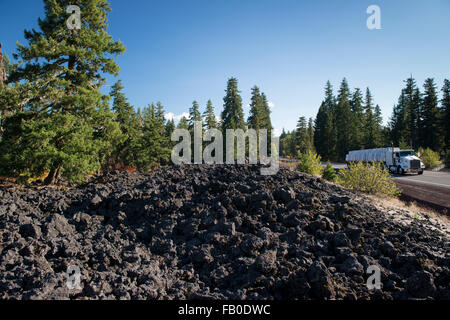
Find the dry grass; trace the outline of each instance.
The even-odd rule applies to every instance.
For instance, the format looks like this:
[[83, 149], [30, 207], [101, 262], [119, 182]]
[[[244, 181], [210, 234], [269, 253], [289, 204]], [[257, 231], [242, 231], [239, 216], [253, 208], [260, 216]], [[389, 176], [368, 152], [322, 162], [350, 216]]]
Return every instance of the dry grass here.
[[407, 203], [399, 199], [395, 198], [381, 198], [376, 196], [370, 195], [369, 198], [373, 200], [375, 204], [377, 204], [389, 209], [400, 210], [406, 210], [411, 212], [411, 216], [415, 218], [423, 217], [428, 218], [426, 217], [436, 220], [450, 228], [450, 217], [430, 208], [420, 206], [414, 202]]
[[297, 167], [298, 163], [296, 162], [292, 162], [280, 161], [280, 165], [284, 167], [288, 168], [292, 170], [297, 170]]

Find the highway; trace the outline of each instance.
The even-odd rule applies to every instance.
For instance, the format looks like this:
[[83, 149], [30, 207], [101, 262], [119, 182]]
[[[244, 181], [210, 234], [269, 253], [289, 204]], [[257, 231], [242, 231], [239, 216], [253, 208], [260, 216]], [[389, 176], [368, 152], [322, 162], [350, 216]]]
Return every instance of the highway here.
[[402, 197], [407, 200], [411, 200], [426, 204], [431, 206], [443, 213], [449, 215], [450, 211], [450, 173], [446, 172], [442, 172], [424, 171], [424, 175], [406, 175], [402, 176], [398, 175], [394, 175], [394, 178], [398, 186], [402, 191]]
[[426, 184], [435, 186], [450, 187], [450, 173], [446, 172], [442, 172], [424, 171], [424, 175], [417, 175], [413, 174], [409, 175], [393, 175], [396, 180], [408, 183], [409, 182], [419, 182], [423, 184]]

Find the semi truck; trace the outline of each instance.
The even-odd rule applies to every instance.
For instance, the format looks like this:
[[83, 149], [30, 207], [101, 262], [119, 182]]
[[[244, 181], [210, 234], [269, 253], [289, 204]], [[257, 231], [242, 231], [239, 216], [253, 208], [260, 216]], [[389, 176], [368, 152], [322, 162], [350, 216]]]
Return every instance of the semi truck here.
[[380, 163], [392, 173], [402, 174], [411, 173], [423, 174], [425, 167], [422, 161], [415, 155], [414, 150], [400, 150], [400, 148], [388, 147], [389, 148], [384, 148], [350, 151], [346, 156], [346, 163], [359, 162]]

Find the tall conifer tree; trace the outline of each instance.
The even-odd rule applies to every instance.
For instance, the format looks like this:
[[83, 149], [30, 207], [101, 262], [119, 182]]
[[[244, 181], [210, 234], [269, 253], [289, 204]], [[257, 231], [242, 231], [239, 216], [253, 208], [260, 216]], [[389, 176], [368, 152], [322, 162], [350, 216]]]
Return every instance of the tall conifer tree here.
[[[240, 129], [245, 130], [245, 126], [244, 115], [242, 107], [242, 99], [240, 95], [240, 91], [238, 89], [238, 82], [236, 78], [230, 78], [227, 83], [226, 96], [223, 98], [224, 102], [224, 109], [221, 116], [222, 120], [222, 128], [224, 140], [224, 155], [226, 155], [226, 144], [227, 138], [226, 129]], [[235, 153], [236, 155], [237, 145], [235, 142]]]
[[444, 143], [447, 150], [449, 150], [450, 148], [450, 81], [447, 79], [444, 80], [444, 85], [442, 89], [441, 111], [442, 113], [441, 120], [442, 118], [442, 126], [444, 133], [445, 143]]
[[351, 135], [351, 148], [356, 150], [362, 148], [364, 139], [364, 130], [365, 132], [364, 120], [363, 99], [361, 91], [359, 88], [356, 88], [352, 96], [351, 103], [352, 119], [353, 123]]
[[335, 123], [337, 134], [337, 142], [336, 146], [338, 159], [342, 161], [345, 159], [345, 154], [349, 151], [351, 142], [352, 120], [351, 108], [350, 103], [350, 98], [351, 94], [348, 85], [347, 80], [344, 78], [341, 83], [337, 99], [337, 103], [334, 114], [335, 114]]
[[14, 111], [7, 121], [8, 138], [0, 147], [2, 155], [1, 164], [9, 173], [28, 177], [41, 175], [48, 170], [47, 183], [55, 183], [61, 176], [75, 182], [83, 180], [85, 174], [100, 170], [103, 151], [109, 149], [111, 132], [117, 132], [104, 96], [99, 90], [104, 82], [103, 74], [107, 73], [117, 75], [119, 68], [112, 56], [122, 53], [125, 49], [121, 43], [113, 40], [107, 32], [107, 14], [110, 10], [107, 0], [79, 0], [75, 2], [81, 9], [81, 29], [69, 29], [66, 23], [70, 15], [66, 11], [67, 6], [73, 2], [66, 0], [44, 0], [45, 10], [45, 17], [38, 22], [40, 30], [24, 31], [28, 45], [18, 44], [18, 51], [15, 58], [24, 62], [11, 76], [11, 81], [21, 81], [15, 90], [19, 97], [13, 107]]
[[214, 110], [213, 105], [211, 100], [208, 100], [206, 109], [203, 115], [204, 119], [205, 117], [205, 121], [204, 125], [205, 129], [214, 129], [218, 127], [218, 126], [215, 114], [214, 115]]
[[314, 140], [314, 144], [317, 151], [322, 157], [324, 160], [328, 160], [335, 159], [336, 137], [336, 129], [334, 123], [334, 117], [333, 115], [335, 107], [335, 100], [331, 83], [327, 81], [325, 92], [325, 98], [320, 107], [317, 114], [315, 121], [314, 127], [315, 131]]
[[113, 110], [116, 116], [116, 120], [124, 136], [123, 142], [116, 145], [115, 147], [116, 151], [114, 156], [115, 164], [119, 163], [125, 166], [134, 166], [137, 162], [137, 150], [141, 132], [138, 118], [134, 108], [128, 101], [124, 95], [122, 82], [119, 79], [112, 87], [110, 95], [113, 99]]
[[420, 121], [421, 127], [421, 146], [425, 148], [430, 148], [436, 151], [441, 151], [444, 143], [442, 133], [443, 135], [441, 124], [441, 114], [439, 109], [437, 91], [434, 79], [430, 78], [425, 80], [423, 97], [420, 110], [421, 110], [421, 117]]

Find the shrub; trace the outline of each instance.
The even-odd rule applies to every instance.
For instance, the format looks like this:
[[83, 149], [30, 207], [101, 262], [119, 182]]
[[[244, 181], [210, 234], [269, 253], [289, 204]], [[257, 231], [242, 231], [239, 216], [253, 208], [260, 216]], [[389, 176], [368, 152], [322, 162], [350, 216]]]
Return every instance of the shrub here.
[[337, 175], [334, 168], [332, 166], [330, 162], [328, 162], [325, 168], [322, 173], [322, 178], [326, 179], [326, 180], [334, 182], [337, 180]]
[[314, 175], [320, 175], [322, 171], [321, 157], [314, 152], [310, 150], [305, 153], [300, 153], [299, 156], [299, 162], [297, 168], [299, 171]]
[[340, 170], [338, 177], [338, 182], [345, 187], [353, 190], [371, 194], [395, 197], [400, 195], [400, 191], [391, 177], [388, 170], [383, 169], [381, 164], [371, 164], [359, 162], [349, 164], [349, 168], [346, 170]]
[[435, 152], [429, 148], [428, 148], [424, 150], [423, 149], [419, 149], [419, 151], [421, 155], [421, 157], [420, 157], [424, 164], [426, 168], [432, 169], [442, 164], [439, 154]]

